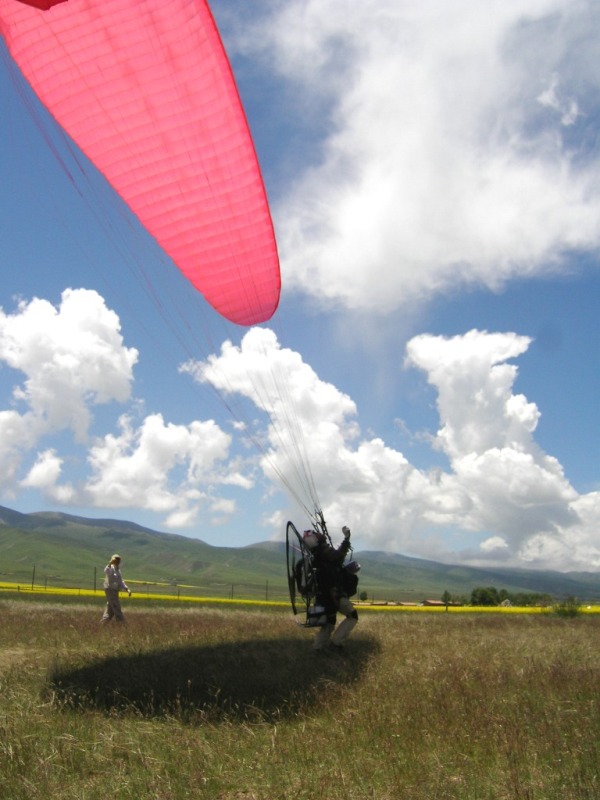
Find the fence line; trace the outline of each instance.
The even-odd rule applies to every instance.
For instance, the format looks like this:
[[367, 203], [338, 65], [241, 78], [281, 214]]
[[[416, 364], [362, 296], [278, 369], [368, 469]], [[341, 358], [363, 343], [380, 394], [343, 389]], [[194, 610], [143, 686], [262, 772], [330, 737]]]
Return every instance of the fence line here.
[[[180, 582], [137, 579], [126, 579], [133, 593], [158, 593], [177, 597], [210, 596], [228, 599], [255, 599], [279, 601], [286, 600], [289, 596], [285, 581], [282, 577], [281, 582], [273, 583], [272, 579], [266, 579], [262, 582], [229, 581], [219, 580], [189, 584]], [[0, 572], [0, 579], [18, 586], [24, 590], [59, 588], [75, 591], [82, 590], [103, 593], [103, 577], [99, 580], [96, 566], [87, 577], [66, 578], [62, 576], [44, 574], [34, 565], [32, 569], [7, 572]]]

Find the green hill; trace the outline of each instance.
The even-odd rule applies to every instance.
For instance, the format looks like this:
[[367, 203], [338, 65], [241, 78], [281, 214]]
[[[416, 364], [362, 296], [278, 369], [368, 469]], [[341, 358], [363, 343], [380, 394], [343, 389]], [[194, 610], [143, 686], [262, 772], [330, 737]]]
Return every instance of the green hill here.
[[[85, 588], [100, 587], [103, 568], [113, 552], [119, 552], [123, 558], [123, 573], [126, 580], [135, 585], [167, 584], [174, 587], [192, 586], [201, 593], [219, 596], [287, 598], [283, 533], [281, 542], [265, 542], [241, 548], [217, 547], [179, 535], [154, 531], [131, 522], [111, 519], [91, 519], [54, 512], [22, 513], [0, 506], [0, 580], [30, 584], [35, 577], [35, 583]], [[512, 592], [547, 593], [557, 597], [572, 595], [586, 601], [600, 599], [600, 575], [593, 573], [567, 573], [513, 569], [482, 569], [444, 564], [390, 553], [365, 551], [353, 554], [362, 563], [360, 591], [366, 591], [370, 599], [420, 602], [427, 598], [439, 599], [445, 590], [454, 596], [469, 596], [472, 589], [479, 586], [492, 586]]]

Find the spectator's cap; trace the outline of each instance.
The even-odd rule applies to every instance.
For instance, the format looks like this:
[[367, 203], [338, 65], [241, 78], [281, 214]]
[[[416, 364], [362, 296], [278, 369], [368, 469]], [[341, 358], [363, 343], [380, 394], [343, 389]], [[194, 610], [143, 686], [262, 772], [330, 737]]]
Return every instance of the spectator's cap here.
[[120, 561], [121, 559], [120, 555], [116, 554], [113, 554], [111, 558], [111, 562], [118, 561], [116, 560]]

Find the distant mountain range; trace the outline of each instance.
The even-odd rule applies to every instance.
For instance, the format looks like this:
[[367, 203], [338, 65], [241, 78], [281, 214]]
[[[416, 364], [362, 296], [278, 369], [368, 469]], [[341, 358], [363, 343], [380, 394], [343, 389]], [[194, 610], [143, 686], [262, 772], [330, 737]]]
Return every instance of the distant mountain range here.
[[[99, 586], [103, 568], [114, 551], [123, 557], [122, 570], [126, 580], [137, 583], [196, 586], [200, 592], [218, 596], [263, 597], [266, 593], [270, 599], [285, 599], [287, 595], [284, 540], [277, 542], [264, 542], [240, 548], [216, 547], [197, 539], [152, 530], [132, 522], [110, 519], [93, 519], [54, 512], [23, 513], [0, 506], [0, 580], [27, 583], [31, 581], [82, 588], [91, 586], [98, 576]], [[452, 597], [469, 597], [473, 588], [493, 586], [514, 593], [547, 593], [556, 598], [574, 596], [583, 601], [600, 600], [600, 574], [583, 572], [566, 573], [508, 568], [485, 569], [443, 564], [387, 552], [364, 551], [353, 554], [361, 564], [359, 591], [367, 592], [369, 599], [419, 602], [425, 599], [439, 599], [446, 590]]]

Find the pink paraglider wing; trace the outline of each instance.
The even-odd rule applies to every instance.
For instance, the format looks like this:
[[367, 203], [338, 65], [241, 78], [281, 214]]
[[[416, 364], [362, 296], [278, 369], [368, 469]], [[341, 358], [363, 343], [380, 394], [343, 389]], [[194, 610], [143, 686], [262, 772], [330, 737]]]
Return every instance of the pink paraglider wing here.
[[29, 5], [36, 8], [44, 10], [48, 10], [52, 7], [62, 2], [67, 2], [67, 0], [17, 0], [24, 4]]
[[96, 165], [190, 281], [222, 315], [245, 326], [269, 319], [277, 307], [280, 289], [279, 265], [273, 228], [259, 166], [231, 70], [209, 8], [204, 0], [73, 0], [57, 3], [32, 0], [33, 4], [53, 5], [47, 12], [32, 7], [28, 1], [0, 0], [0, 28], [11, 54], [46, 107]]

